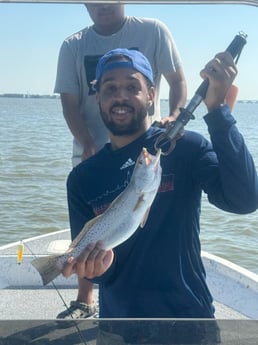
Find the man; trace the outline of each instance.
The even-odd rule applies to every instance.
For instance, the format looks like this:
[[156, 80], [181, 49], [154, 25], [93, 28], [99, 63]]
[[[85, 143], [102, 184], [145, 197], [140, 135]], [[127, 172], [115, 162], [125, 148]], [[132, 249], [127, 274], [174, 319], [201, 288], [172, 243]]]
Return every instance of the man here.
[[[119, 47], [126, 47], [130, 49], [137, 49], [146, 55], [151, 63], [154, 73], [154, 79], [156, 87], [156, 93], [154, 105], [149, 113], [152, 122], [156, 120], [161, 121], [163, 125], [172, 120], [178, 113], [178, 108], [184, 106], [186, 99], [186, 84], [181, 62], [175, 43], [167, 27], [158, 20], [125, 16], [124, 5], [118, 4], [86, 4], [87, 9], [94, 24], [65, 39], [60, 50], [57, 73], [55, 92], [60, 93], [64, 116], [74, 137], [72, 164], [75, 166], [98, 151], [108, 140], [108, 132], [102, 122], [95, 99], [95, 91], [91, 82], [94, 78], [98, 59], [109, 50]], [[58, 318], [76, 317], [86, 317], [91, 315], [96, 311], [93, 302], [93, 292], [91, 284], [83, 280], [79, 284], [77, 300], [72, 302], [68, 312], [59, 313]], [[160, 119], [159, 88], [162, 74], [169, 84], [169, 117]]]
[[[258, 184], [257, 175], [253, 160], [236, 125], [229, 108], [224, 102], [227, 93], [237, 73], [236, 67], [230, 54], [226, 52], [216, 55], [201, 72], [201, 77], [209, 79], [209, 87], [204, 101], [209, 112], [204, 118], [210, 134], [212, 145], [202, 136], [197, 133], [186, 130], [171, 153], [161, 159], [162, 175], [160, 188], [150, 210], [148, 218], [143, 228], [137, 230], [132, 237], [112, 250], [104, 251], [100, 242], [89, 245], [77, 260], [71, 258], [63, 270], [65, 277], [75, 273], [81, 278], [89, 279], [99, 284], [99, 317], [104, 318], [214, 318], [214, 308], [211, 295], [205, 280], [205, 272], [200, 253], [199, 224], [202, 190], [207, 194], [210, 202], [224, 211], [245, 214], [255, 211], [258, 206]], [[155, 98], [151, 65], [140, 52], [123, 49], [115, 49], [104, 56], [98, 63], [96, 75], [97, 101], [103, 121], [109, 130], [110, 142], [95, 155], [72, 170], [67, 181], [68, 200], [71, 229], [74, 237], [78, 234], [86, 222], [110, 204], [124, 189], [133, 172], [133, 165], [123, 168], [126, 161], [135, 162], [143, 146], [153, 154], [156, 139], [164, 131], [150, 126], [148, 112]], [[109, 330], [104, 330], [101, 334], [108, 338]], [[105, 344], [103, 338], [101, 344]]]
[[172, 119], [178, 112], [179, 107], [184, 106], [186, 99], [186, 83], [179, 54], [174, 41], [167, 27], [158, 20], [125, 16], [124, 5], [118, 4], [87, 4], [86, 6], [94, 24], [71, 36], [64, 41], [60, 50], [55, 88], [55, 92], [60, 93], [65, 119], [75, 139], [73, 157], [73, 166], [77, 165], [80, 161], [92, 155], [108, 141], [108, 133], [102, 123], [95, 100], [95, 91], [91, 83], [95, 76], [95, 71], [98, 60], [103, 54], [112, 49], [120, 47], [125, 47], [129, 49], [138, 49], [148, 58], [153, 68], [156, 90], [155, 109], [150, 110], [151, 121], [160, 120], [159, 97], [159, 89], [161, 74], [165, 77], [169, 85], [170, 118], [161, 119], [163, 123]]

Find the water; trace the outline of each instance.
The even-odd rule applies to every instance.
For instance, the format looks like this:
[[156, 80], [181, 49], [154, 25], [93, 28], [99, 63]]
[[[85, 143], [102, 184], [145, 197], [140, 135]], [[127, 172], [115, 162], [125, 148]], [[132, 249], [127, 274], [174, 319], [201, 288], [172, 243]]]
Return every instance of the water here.
[[[58, 99], [36, 99], [0, 98], [0, 219], [1, 223], [0, 240], [0, 245], [69, 227], [66, 197], [66, 179], [71, 167], [72, 137], [63, 118], [60, 102]], [[229, 214], [219, 210], [209, 204], [204, 195], [203, 202], [201, 224], [201, 233], [202, 249], [223, 257], [252, 271], [258, 273], [258, 211], [249, 215], [241, 216]], [[258, 167], [258, 142], [256, 124], [258, 117], [258, 104], [238, 103], [235, 108], [234, 113], [241, 130]], [[205, 112], [203, 104], [195, 111], [196, 119], [189, 122], [187, 128], [197, 130], [207, 136], [207, 131], [202, 116]], [[167, 108], [168, 102], [163, 101], [161, 105], [163, 115], [168, 114]]]
[[17, 99], [0, 98], [0, 140], [1, 144], [0, 163], [0, 197], [1, 201], [0, 216], [1, 222], [0, 245], [21, 239], [69, 227], [67, 212], [65, 184], [67, 175], [71, 167], [70, 159], [72, 138], [67, 128], [61, 112], [60, 101], [55, 99]]

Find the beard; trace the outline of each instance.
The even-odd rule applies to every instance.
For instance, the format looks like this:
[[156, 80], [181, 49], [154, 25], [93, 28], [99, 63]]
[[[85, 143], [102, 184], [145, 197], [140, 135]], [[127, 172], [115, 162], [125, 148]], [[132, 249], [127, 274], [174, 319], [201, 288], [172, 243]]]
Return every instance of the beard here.
[[102, 110], [101, 105], [99, 105], [99, 108], [102, 119], [105, 125], [110, 132], [115, 136], [128, 135], [132, 135], [136, 133], [141, 129], [145, 119], [148, 113], [146, 108], [143, 108], [139, 110], [136, 114], [136, 116], [132, 117], [131, 121], [129, 123], [125, 124], [117, 123], [114, 121], [112, 119], [107, 113]]

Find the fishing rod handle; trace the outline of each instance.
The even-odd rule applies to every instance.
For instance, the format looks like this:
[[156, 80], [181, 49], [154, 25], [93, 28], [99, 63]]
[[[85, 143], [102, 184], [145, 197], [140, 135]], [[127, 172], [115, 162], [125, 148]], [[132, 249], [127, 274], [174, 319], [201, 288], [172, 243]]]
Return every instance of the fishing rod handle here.
[[[235, 61], [237, 64], [238, 59], [243, 48], [246, 43], [246, 40], [247, 36], [245, 33], [241, 32], [237, 35], [236, 35], [230, 44], [227, 48], [226, 51], [229, 52], [234, 60], [236, 59], [236, 61]], [[208, 79], [205, 79], [202, 83], [197, 90], [195, 94], [200, 96], [203, 100], [205, 97], [208, 89], [209, 83]]]
[[[170, 149], [166, 152], [167, 151], [162, 151], [163, 156], [169, 153], [174, 149], [176, 141], [178, 137], [179, 133], [183, 131], [184, 127], [189, 121], [189, 120], [194, 118], [193, 113], [194, 111], [203, 100], [205, 98], [209, 85], [209, 81], [207, 77], [201, 84], [188, 104], [185, 108], [180, 108], [180, 113], [176, 120], [173, 124], [169, 125], [167, 129], [158, 139], [155, 145], [156, 149], [161, 146], [162, 142], [164, 143], [165, 139], [170, 141]], [[230, 53], [234, 60], [236, 59], [235, 63], [237, 63], [238, 59], [243, 48], [246, 42], [247, 35], [241, 32], [237, 35], [236, 35], [230, 44], [227, 48], [226, 51]]]

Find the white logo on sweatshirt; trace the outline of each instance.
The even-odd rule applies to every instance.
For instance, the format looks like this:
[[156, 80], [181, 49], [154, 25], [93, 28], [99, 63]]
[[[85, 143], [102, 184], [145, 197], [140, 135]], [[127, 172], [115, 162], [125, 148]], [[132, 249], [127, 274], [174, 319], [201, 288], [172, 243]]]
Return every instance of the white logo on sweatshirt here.
[[127, 168], [135, 164], [135, 160], [134, 162], [130, 157], [120, 168], [120, 170], [126, 169]]

